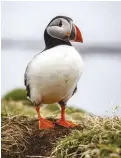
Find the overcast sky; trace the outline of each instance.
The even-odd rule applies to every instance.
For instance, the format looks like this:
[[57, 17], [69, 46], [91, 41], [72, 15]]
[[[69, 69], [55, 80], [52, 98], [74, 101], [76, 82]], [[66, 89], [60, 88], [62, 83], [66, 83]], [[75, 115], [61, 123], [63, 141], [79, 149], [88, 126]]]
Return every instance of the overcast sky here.
[[1, 10], [2, 8], [2, 29], [1, 27], [2, 38], [21, 39], [42, 39], [43, 37], [43, 33], [46, 26], [53, 17], [59, 15], [65, 15], [71, 17], [75, 23], [80, 29], [82, 32], [84, 39], [86, 43], [90, 42], [103, 43], [107, 42], [120, 43], [121, 41], [121, 2], [114, 2], [116, 1], [108, 2], [61, 2], [36, 2], [23, 2], [25, 1], [15, 2], [16, 1], [10, 2], [4, 1], [3, 0]]

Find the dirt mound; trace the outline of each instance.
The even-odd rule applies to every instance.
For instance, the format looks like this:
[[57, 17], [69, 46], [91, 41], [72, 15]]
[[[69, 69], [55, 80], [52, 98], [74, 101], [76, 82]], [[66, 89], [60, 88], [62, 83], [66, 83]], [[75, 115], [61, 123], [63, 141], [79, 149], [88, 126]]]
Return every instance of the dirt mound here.
[[[38, 121], [34, 119], [31, 119], [27, 117], [21, 116], [16, 116], [12, 117], [2, 117], [2, 158], [20, 158], [32, 156], [50, 156], [55, 144], [59, 138], [66, 136], [70, 134], [74, 128], [66, 128], [58, 126], [57, 125], [54, 129], [40, 130], [38, 128]], [[76, 129], [82, 129], [81, 125], [80, 127], [76, 127]]]

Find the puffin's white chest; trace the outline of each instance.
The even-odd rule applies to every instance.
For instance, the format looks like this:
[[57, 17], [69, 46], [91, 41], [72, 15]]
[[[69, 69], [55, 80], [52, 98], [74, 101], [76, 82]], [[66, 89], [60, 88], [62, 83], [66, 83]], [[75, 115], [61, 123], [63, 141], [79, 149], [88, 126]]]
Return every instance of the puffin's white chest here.
[[31, 90], [31, 99], [36, 101], [39, 97], [41, 99], [43, 103], [54, 103], [59, 101], [67, 97], [71, 94], [72, 94], [75, 87], [81, 75], [83, 68], [83, 62], [80, 55], [79, 54], [72, 46], [58, 46], [43, 52], [35, 57], [33, 59], [29, 65], [28, 70], [28, 75], [27, 73], [28, 78], [28, 82], [30, 86]]

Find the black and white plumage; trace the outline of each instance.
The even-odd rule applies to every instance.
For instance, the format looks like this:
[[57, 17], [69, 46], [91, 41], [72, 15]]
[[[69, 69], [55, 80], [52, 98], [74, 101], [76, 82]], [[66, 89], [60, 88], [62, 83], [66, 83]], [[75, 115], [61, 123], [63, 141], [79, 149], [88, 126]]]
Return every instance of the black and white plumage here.
[[72, 19], [64, 16], [58, 16], [51, 20], [51, 21], [46, 28], [44, 34], [45, 45], [46, 45], [45, 49], [34, 57], [27, 66], [25, 74], [25, 84], [27, 92], [27, 94], [31, 101], [35, 103], [37, 105], [46, 104], [50, 104], [58, 102], [59, 103], [66, 103], [69, 99], [74, 94], [77, 89], [77, 84], [81, 75], [83, 71], [83, 62], [81, 57], [75, 48], [71, 45], [70, 40], [73, 40], [83, 42], [81, 35], [78, 28], [73, 23]]

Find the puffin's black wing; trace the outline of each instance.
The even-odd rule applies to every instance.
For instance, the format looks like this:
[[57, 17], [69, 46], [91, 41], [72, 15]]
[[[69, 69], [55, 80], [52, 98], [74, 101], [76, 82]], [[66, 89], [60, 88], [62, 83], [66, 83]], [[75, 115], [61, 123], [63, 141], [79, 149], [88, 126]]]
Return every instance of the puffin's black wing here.
[[72, 94], [72, 96], [76, 93], [77, 89], [77, 86], [76, 86]]
[[26, 86], [27, 96], [28, 97], [30, 98], [30, 88], [27, 78], [28, 67], [29, 65], [28, 63], [24, 76], [24, 85]]

